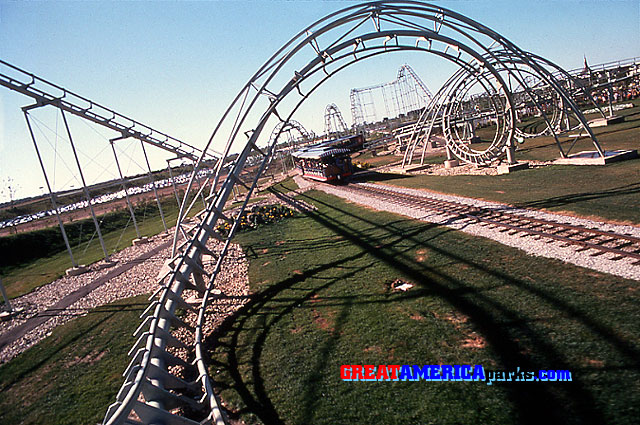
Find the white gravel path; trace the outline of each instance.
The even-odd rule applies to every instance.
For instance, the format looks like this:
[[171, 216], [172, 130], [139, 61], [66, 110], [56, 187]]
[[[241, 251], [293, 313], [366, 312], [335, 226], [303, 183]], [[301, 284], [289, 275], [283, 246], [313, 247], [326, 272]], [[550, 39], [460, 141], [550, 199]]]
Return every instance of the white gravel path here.
[[[48, 336], [55, 327], [67, 322], [77, 316], [86, 315], [90, 309], [121, 299], [152, 292], [157, 288], [156, 276], [165, 259], [170, 256], [170, 247], [160, 251], [148, 259], [106, 282], [62, 311], [55, 312], [49, 320], [29, 331], [22, 337], [4, 347], [0, 353], [0, 363], [6, 362]], [[10, 321], [0, 323], [0, 335], [24, 323], [29, 319], [50, 308], [68, 295], [110, 272], [113, 268], [103, 268], [104, 260], [90, 266], [88, 272], [77, 276], [65, 276], [51, 283], [38, 288], [30, 293], [12, 300], [12, 307], [25, 309]], [[170, 238], [170, 235], [157, 235], [150, 243], [138, 246], [132, 246], [112, 255], [111, 259], [120, 264], [124, 264], [157, 247]]]
[[[501, 232], [489, 226], [481, 225], [470, 219], [462, 219], [446, 214], [442, 214], [411, 207], [402, 206], [386, 201], [374, 199], [350, 189], [346, 186], [335, 186], [320, 184], [315, 188], [325, 192], [371, 208], [395, 213], [420, 220], [444, 225], [473, 235], [485, 237], [522, 250], [528, 254], [557, 259], [580, 266], [626, 278], [640, 281], [640, 265], [632, 265], [636, 260], [627, 258], [615, 261], [610, 259], [616, 255], [610, 254], [591, 256], [595, 251], [591, 250], [576, 252], [575, 247], [567, 247], [561, 242], [552, 242], [532, 236], [523, 237], [518, 234], [508, 234], [511, 232]], [[441, 200], [453, 201], [486, 208], [494, 209], [536, 218], [594, 228], [612, 232], [640, 237], [640, 228], [634, 226], [613, 224], [535, 210], [517, 209], [507, 205], [451, 195], [447, 195], [423, 190], [408, 189], [368, 183], [357, 183], [364, 187], [378, 187], [399, 192]]]

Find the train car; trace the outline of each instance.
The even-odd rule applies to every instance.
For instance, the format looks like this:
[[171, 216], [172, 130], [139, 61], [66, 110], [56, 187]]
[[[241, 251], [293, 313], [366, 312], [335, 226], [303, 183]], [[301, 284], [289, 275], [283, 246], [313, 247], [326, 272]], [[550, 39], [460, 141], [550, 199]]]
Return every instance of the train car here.
[[303, 177], [320, 181], [329, 181], [338, 182], [342, 181], [353, 174], [353, 167], [350, 156], [351, 150], [342, 148], [336, 148], [329, 146], [314, 146], [297, 151], [292, 154], [295, 163], [297, 167], [301, 172]]
[[363, 148], [364, 142], [364, 138], [363, 134], [356, 134], [335, 139], [321, 143], [315, 146], [328, 146], [333, 148], [348, 149], [352, 152], [355, 152]]

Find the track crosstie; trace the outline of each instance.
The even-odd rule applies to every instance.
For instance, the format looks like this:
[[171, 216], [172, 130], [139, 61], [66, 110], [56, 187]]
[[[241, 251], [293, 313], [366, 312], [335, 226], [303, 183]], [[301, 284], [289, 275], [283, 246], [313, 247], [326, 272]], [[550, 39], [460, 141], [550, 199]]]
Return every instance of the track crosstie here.
[[441, 200], [429, 197], [405, 193], [385, 188], [350, 184], [347, 189], [363, 193], [367, 196], [402, 205], [450, 215], [462, 219], [469, 219], [484, 225], [499, 228], [499, 232], [509, 232], [524, 237], [529, 236], [561, 242], [569, 246], [576, 246], [577, 251], [584, 251], [586, 255], [597, 256], [609, 253], [614, 255], [610, 260], [620, 260], [624, 258], [629, 258], [636, 260], [633, 265], [640, 266], [640, 238], [631, 235], [621, 234], [583, 226], [530, 217], [520, 214], [488, 208], [483, 208], [458, 202]]

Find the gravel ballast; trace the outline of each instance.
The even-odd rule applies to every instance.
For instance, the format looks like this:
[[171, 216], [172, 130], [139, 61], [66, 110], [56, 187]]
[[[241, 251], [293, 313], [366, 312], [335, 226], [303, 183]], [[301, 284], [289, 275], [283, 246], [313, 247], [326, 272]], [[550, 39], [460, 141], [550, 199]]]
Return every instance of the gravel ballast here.
[[[159, 235], [152, 239], [150, 243], [137, 246], [131, 246], [111, 256], [111, 260], [117, 264], [111, 267], [105, 267], [105, 261], [97, 262], [88, 267], [89, 271], [77, 276], [65, 276], [13, 300], [11, 305], [16, 309], [23, 309], [12, 320], [0, 323], [0, 335], [4, 335], [13, 329], [26, 324], [31, 320], [38, 318], [49, 317], [46, 321], [29, 330], [25, 334], [3, 347], [0, 353], [0, 363], [6, 362], [43, 339], [51, 333], [52, 329], [78, 316], [85, 315], [91, 309], [121, 299], [152, 292], [156, 289], [156, 276], [165, 259], [169, 257], [171, 249], [168, 243], [171, 239], [171, 235]], [[114, 277], [63, 309], [52, 309], [65, 298], [109, 274], [114, 268], [133, 262], [142, 255], [163, 245], [168, 245], [144, 261], [136, 263], [129, 269]]]
[[[512, 247], [518, 248], [531, 255], [557, 259], [580, 266], [626, 278], [640, 281], [640, 266], [632, 264], [636, 261], [630, 258], [615, 261], [612, 254], [593, 256], [594, 250], [577, 252], [575, 247], [566, 246], [561, 242], [552, 242], [548, 239], [501, 232], [497, 229], [481, 225], [472, 219], [460, 218], [450, 214], [444, 214], [413, 207], [404, 206], [371, 197], [345, 186], [337, 186], [318, 184], [315, 188], [325, 192], [374, 209], [396, 213], [423, 221], [439, 224], [477, 236], [482, 236]], [[463, 197], [443, 194], [422, 190], [410, 189], [367, 183], [355, 183], [363, 187], [376, 187], [394, 191], [433, 199], [451, 201], [484, 208], [498, 210], [529, 217], [599, 229], [606, 231], [640, 237], [640, 228], [634, 226], [614, 224], [535, 210], [521, 209], [502, 204]]]

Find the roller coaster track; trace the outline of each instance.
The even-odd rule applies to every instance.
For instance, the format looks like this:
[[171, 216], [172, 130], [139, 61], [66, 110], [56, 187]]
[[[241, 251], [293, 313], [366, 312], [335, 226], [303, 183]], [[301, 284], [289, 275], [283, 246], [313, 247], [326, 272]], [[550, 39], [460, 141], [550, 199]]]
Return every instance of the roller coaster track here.
[[[273, 152], [275, 143], [265, 152], [253, 144], [247, 144], [217, 192], [206, 197], [207, 207], [195, 215], [197, 222], [188, 228], [183, 221], [180, 225], [187, 239], [177, 249], [174, 257], [165, 263], [166, 271], [159, 279], [159, 288], [150, 298], [151, 303], [140, 318], [144, 320], [133, 335], [138, 339], [129, 352], [132, 358], [123, 375], [125, 380], [113, 404], [108, 409], [103, 424], [141, 424], [194, 425], [200, 423], [223, 425], [225, 420], [211, 382], [205, 361], [203, 325], [210, 300], [216, 297], [215, 280], [223, 266], [223, 262], [244, 211], [262, 173], [268, 164]], [[247, 191], [239, 213], [231, 217], [225, 216], [223, 209], [235, 185], [242, 185]], [[185, 301], [185, 289], [196, 290], [203, 301], [197, 309]], [[186, 345], [171, 334], [172, 329], [182, 328], [190, 332], [193, 345]], [[186, 361], [169, 352], [171, 347], [185, 349], [196, 356], [192, 362]], [[248, 157], [257, 154], [263, 158], [257, 169], [249, 171], [242, 166]], [[225, 239], [214, 228], [219, 219], [232, 224], [229, 234]], [[194, 327], [182, 320], [178, 310], [191, 311], [198, 316]], [[180, 366], [185, 370], [185, 375], [196, 376], [196, 380], [187, 380], [173, 371], [172, 366]], [[211, 256], [215, 265], [212, 270], [206, 270], [202, 260], [204, 255]], [[207, 244], [210, 238], [222, 242], [221, 250], [214, 252]], [[202, 421], [188, 418], [185, 409], [205, 417]]]
[[175, 154], [179, 157], [185, 157], [195, 161], [202, 154], [202, 150], [114, 111], [108, 108], [26, 71], [4, 61], [0, 59], [0, 85], [36, 100], [36, 106], [53, 105], [65, 111], [120, 133], [123, 138], [131, 137]]

